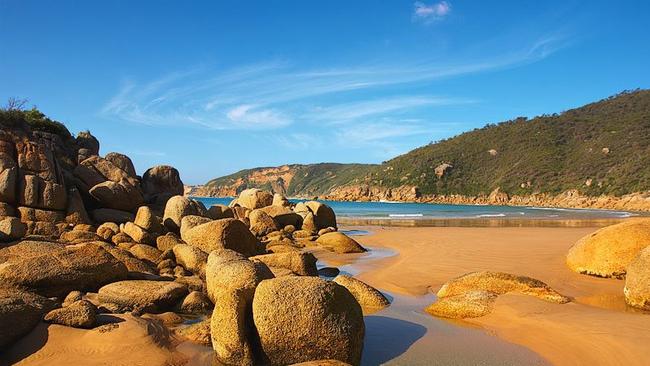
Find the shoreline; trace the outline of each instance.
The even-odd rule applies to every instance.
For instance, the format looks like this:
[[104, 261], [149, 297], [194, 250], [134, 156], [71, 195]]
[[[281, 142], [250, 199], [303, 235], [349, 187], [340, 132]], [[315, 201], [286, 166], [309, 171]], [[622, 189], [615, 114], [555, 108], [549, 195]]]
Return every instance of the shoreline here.
[[[470, 206], [482, 207], [486, 206], [546, 209], [563, 209], [593, 211], [622, 211], [634, 214], [650, 214], [650, 197], [646, 197], [647, 193], [634, 193], [624, 196], [579, 196], [572, 201], [564, 195], [550, 196], [550, 199], [541, 199], [538, 195], [524, 196], [514, 196], [505, 202], [493, 202], [482, 196], [463, 196], [459, 195], [436, 197], [426, 197], [415, 199], [398, 199], [394, 200], [374, 199], [343, 199], [329, 196], [307, 197], [296, 196], [286, 197], [290, 200], [316, 200], [328, 202], [373, 203], [395, 204], [406, 203], [437, 205]], [[186, 191], [185, 196], [195, 199], [235, 199], [235, 196], [215, 196], [191, 194]]]
[[[435, 298], [435, 293], [442, 284], [455, 277], [472, 271], [487, 270], [500, 271], [529, 276], [542, 280], [561, 293], [575, 299], [572, 303], [561, 305], [544, 302], [538, 299], [516, 294], [503, 295], [497, 301], [491, 314], [478, 318], [459, 321], [434, 318], [460, 328], [477, 329], [498, 339], [529, 349], [552, 364], [561, 365], [585, 364], [600, 365], [641, 365], [647, 352], [647, 345], [650, 340], [650, 314], [630, 309], [625, 304], [622, 289], [625, 281], [592, 277], [571, 272], [564, 263], [566, 252], [571, 245], [581, 237], [595, 231], [596, 227], [501, 227], [422, 227], [410, 228], [388, 227], [345, 227], [345, 229], [370, 229], [371, 235], [355, 237], [362, 245], [395, 253], [381, 258], [363, 261], [362, 256], [343, 258], [328, 255], [318, 258], [329, 265], [347, 266], [355, 269], [355, 276], [382, 291], [415, 299]], [[425, 353], [413, 355], [408, 351], [399, 357], [435, 357]], [[597, 356], [593, 349], [601, 349]]]

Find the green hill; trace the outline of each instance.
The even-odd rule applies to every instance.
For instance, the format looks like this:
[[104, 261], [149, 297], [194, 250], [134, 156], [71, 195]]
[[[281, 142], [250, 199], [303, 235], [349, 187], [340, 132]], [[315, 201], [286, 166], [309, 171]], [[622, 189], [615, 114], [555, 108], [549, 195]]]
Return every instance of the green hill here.
[[[296, 172], [285, 192], [290, 195], [315, 195], [327, 193], [333, 188], [361, 184], [384, 187], [416, 186], [422, 194], [460, 194], [470, 196], [487, 194], [499, 186], [503, 192], [523, 195], [538, 192], [555, 194], [571, 189], [577, 189], [584, 194], [594, 196], [602, 194], [618, 195], [650, 190], [650, 89], [622, 93], [606, 99], [558, 114], [538, 116], [532, 119], [519, 118], [467, 132], [451, 138], [424, 146], [379, 165], [339, 164], [291, 165]], [[210, 181], [207, 186], [226, 186], [238, 178], [252, 175], [258, 168], [243, 171]], [[445, 163], [451, 165], [440, 178], [436, 175], [435, 168]], [[243, 186], [261, 186], [249, 179]]]

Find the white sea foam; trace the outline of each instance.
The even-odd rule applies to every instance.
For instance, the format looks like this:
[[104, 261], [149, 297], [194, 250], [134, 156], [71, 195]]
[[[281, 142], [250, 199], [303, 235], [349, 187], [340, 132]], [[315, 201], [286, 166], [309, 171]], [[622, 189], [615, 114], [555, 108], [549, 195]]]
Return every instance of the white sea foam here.
[[423, 214], [419, 214], [420, 213], [416, 214], [389, 214], [389, 217], [423, 217]]
[[503, 213], [498, 213], [500, 214], [482, 214], [475, 216], [478, 217], [504, 217], [507, 215]]

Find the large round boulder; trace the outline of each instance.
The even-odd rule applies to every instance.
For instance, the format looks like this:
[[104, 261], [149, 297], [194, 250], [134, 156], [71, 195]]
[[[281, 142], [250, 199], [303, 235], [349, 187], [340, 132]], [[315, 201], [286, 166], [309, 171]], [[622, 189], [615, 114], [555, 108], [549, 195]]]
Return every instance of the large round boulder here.
[[624, 292], [626, 301], [629, 305], [646, 310], [650, 310], [650, 247], [643, 249], [627, 268], [627, 275], [626, 275]]
[[144, 194], [145, 201], [149, 203], [160, 205], [164, 205], [172, 196], [183, 195], [184, 191], [183, 183], [180, 178], [178, 170], [173, 167], [165, 165], [153, 167], [147, 170], [142, 177], [142, 187]]
[[635, 219], [602, 228], [584, 237], [572, 246], [568, 253], [566, 261], [569, 268], [574, 271], [579, 273], [603, 277], [624, 278], [626, 271], [626, 267], [634, 260], [641, 250], [650, 245], [650, 219]]
[[207, 215], [207, 211], [204, 206], [200, 202], [192, 200], [183, 196], [178, 195], [170, 198], [167, 202], [164, 210], [163, 221], [164, 225], [169, 229], [176, 232], [179, 232], [181, 225], [182, 217], [190, 215], [205, 216]]
[[323, 280], [316, 277], [297, 277], [287, 276], [261, 282], [256, 289], [253, 301], [253, 318], [259, 337], [265, 362], [274, 365], [282, 365], [324, 359], [333, 359], [356, 365], [360, 364], [365, 330], [362, 309], [352, 294], [345, 288], [333, 282]]
[[205, 252], [208, 253], [218, 249], [230, 249], [247, 256], [255, 255], [257, 248], [257, 240], [249, 230], [244, 223], [239, 220], [230, 218], [228, 219], [215, 220], [197, 226], [185, 232], [182, 238], [185, 242], [200, 249]]
[[338, 253], [361, 253], [366, 251], [366, 249], [353, 239], [346, 235], [342, 233], [338, 232], [331, 232], [323, 235], [319, 237], [316, 241], [318, 244], [328, 250]]
[[109, 284], [99, 289], [98, 294], [98, 300], [102, 303], [114, 304], [125, 310], [131, 310], [136, 309], [146, 312], [163, 312], [173, 307], [188, 294], [187, 286], [176, 282], [168, 281], [134, 280], [126, 280]]

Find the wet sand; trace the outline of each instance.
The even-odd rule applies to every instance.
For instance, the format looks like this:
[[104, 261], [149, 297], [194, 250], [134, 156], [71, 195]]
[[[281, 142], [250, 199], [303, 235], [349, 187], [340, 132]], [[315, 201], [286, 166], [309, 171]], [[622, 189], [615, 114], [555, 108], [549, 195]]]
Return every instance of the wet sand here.
[[[625, 304], [623, 294], [624, 281], [598, 278], [576, 274], [567, 269], [564, 262], [566, 253], [572, 243], [597, 228], [511, 227], [494, 228], [474, 227], [421, 227], [417, 228], [355, 227], [372, 231], [370, 235], [355, 238], [371, 250], [369, 254], [343, 256], [318, 253], [320, 259], [330, 265], [337, 265], [375, 287], [398, 298], [390, 308], [373, 315], [394, 318], [410, 317], [413, 323], [424, 326], [426, 332], [401, 354], [385, 362], [391, 364], [448, 364], [440, 360], [451, 353], [450, 364], [483, 364], [539, 364], [543, 360], [558, 365], [645, 365], [650, 354], [650, 315], [628, 308]], [[480, 270], [501, 271], [530, 276], [544, 281], [558, 291], [575, 299], [573, 303], [563, 305], [547, 303], [535, 298], [512, 294], [502, 296], [497, 300], [493, 313], [483, 317], [464, 321], [439, 320], [423, 313], [422, 308], [435, 300], [434, 294], [444, 282], [459, 275]], [[372, 335], [383, 330], [370, 324], [365, 355], [373, 353]], [[485, 343], [475, 332], [501, 342]], [[449, 343], [444, 347], [435, 347], [442, 339]], [[368, 361], [370, 356], [364, 356], [364, 364], [377, 364]], [[477, 352], [485, 358], [469, 357]], [[390, 334], [390, 326], [382, 331]]]

